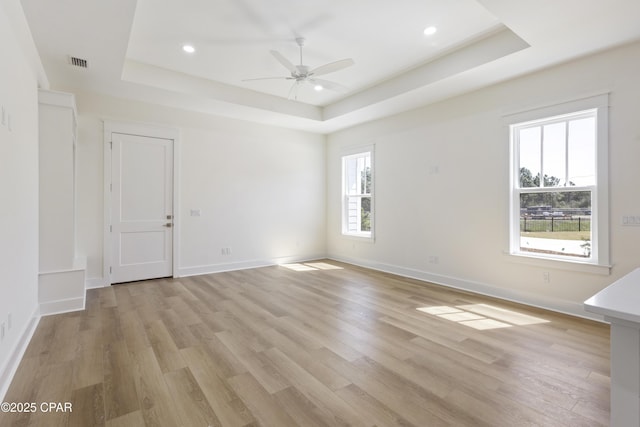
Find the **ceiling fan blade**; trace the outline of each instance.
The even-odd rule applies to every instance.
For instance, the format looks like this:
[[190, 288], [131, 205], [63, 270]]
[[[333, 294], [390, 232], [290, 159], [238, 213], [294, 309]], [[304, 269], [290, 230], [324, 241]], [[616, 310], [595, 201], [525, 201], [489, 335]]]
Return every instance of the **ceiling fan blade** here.
[[295, 81], [291, 87], [288, 94], [287, 99], [290, 100], [292, 99], [292, 95], [294, 94], [294, 89], [295, 91], [295, 98], [297, 101], [297, 91], [298, 81]]
[[348, 67], [354, 65], [353, 59], [349, 58], [350, 59], [345, 59], [326, 64], [318, 67], [310, 71], [308, 75], [321, 75], [331, 73]]
[[324, 89], [326, 89], [341, 92], [345, 92], [349, 90], [347, 87], [340, 84], [322, 79], [310, 78], [312, 79], [308, 79], [309, 82], [315, 85], [319, 85]]
[[242, 79], [241, 81], [245, 82], [248, 81], [264, 80], [281, 79], [291, 79], [291, 77], [261, 77], [263, 78], [258, 78]]
[[293, 73], [297, 70], [295, 66], [281, 54], [275, 50], [271, 50], [270, 53], [274, 56], [276, 60], [291, 72]]

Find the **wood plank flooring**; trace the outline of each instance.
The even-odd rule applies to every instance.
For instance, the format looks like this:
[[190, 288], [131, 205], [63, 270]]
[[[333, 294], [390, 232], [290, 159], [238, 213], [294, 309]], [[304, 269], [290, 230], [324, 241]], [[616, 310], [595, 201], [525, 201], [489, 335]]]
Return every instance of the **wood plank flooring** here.
[[[145, 281], [89, 291], [85, 311], [42, 318], [4, 401], [38, 404], [38, 411], [31, 413], [0, 413], [0, 426], [203, 426], [531, 426], [605, 426], [609, 419], [609, 326], [454, 290], [327, 260], [312, 263], [271, 267], [186, 278]], [[44, 412], [39, 409], [42, 402], [71, 402], [72, 412]]]

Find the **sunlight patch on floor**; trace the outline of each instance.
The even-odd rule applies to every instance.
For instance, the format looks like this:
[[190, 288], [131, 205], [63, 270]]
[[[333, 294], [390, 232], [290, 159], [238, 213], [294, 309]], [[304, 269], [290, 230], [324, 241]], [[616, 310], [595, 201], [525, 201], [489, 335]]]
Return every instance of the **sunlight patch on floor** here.
[[479, 330], [485, 330], [537, 324], [550, 322], [547, 320], [524, 314], [515, 311], [493, 306], [488, 304], [466, 304], [468, 305], [450, 306], [441, 306], [419, 307], [416, 310], [448, 320], [469, 327]]
[[458, 312], [460, 313], [456, 313], [442, 314], [438, 316], [451, 321], [458, 322], [485, 319], [485, 317], [473, 313], [465, 312]]
[[313, 271], [318, 270], [312, 266], [308, 266], [301, 263], [290, 263], [288, 264], [281, 264], [281, 266], [289, 269], [295, 271]]
[[341, 270], [344, 268], [342, 267], [323, 262], [313, 262], [311, 263], [305, 263], [305, 265], [314, 267], [315, 268], [322, 270]]
[[514, 311], [486, 304], [472, 304], [470, 305], [463, 305], [457, 307], [459, 308], [471, 312], [519, 326], [544, 323], [548, 323], [550, 321]]
[[419, 311], [434, 315], [438, 315], [452, 313], [458, 313], [462, 312], [462, 311], [453, 307], [445, 306], [434, 306], [430, 307], [420, 307], [416, 309]]
[[492, 319], [485, 318], [483, 319], [476, 320], [470, 321], [460, 322], [458, 323], [478, 330], [485, 330], [512, 327], [512, 325]]
[[284, 267], [294, 271], [300, 271], [298, 272], [306, 271], [329, 270], [338, 270], [344, 268], [324, 262], [310, 262], [308, 263], [296, 263], [280, 264], [281, 267]]

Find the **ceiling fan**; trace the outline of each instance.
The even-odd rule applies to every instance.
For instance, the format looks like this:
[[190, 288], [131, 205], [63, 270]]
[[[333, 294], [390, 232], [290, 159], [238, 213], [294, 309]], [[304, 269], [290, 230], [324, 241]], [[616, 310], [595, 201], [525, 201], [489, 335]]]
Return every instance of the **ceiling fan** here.
[[297, 93], [300, 85], [307, 83], [313, 85], [315, 89], [319, 91], [325, 89], [337, 91], [345, 91], [347, 88], [337, 83], [317, 78], [316, 76], [332, 73], [353, 65], [354, 61], [350, 58], [329, 63], [312, 69], [308, 66], [303, 64], [302, 52], [305, 41], [301, 36], [295, 39], [300, 51], [300, 65], [295, 65], [287, 59], [280, 53], [274, 50], [270, 51], [274, 58], [290, 72], [290, 76], [253, 78], [241, 80], [244, 81], [250, 81], [276, 79], [294, 80], [288, 95], [288, 99], [292, 98], [297, 99]]

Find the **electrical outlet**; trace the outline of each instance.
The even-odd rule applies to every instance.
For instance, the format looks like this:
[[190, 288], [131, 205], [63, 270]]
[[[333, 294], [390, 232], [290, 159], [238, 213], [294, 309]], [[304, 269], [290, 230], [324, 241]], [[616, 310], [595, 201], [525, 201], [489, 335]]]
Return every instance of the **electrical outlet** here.
[[550, 273], [548, 272], [544, 272], [543, 275], [543, 279], [545, 283], [550, 283]]
[[227, 247], [223, 247], [225, 248], [221, 248], [221, 254], [224, 255], [230, 255], [232, 252], [231, 248]]
[[437, 256], [433, 256], [433, 255], [428, 257], [428, 262], [431, 264], [438, 264], [439, 262], [439, 257]]

